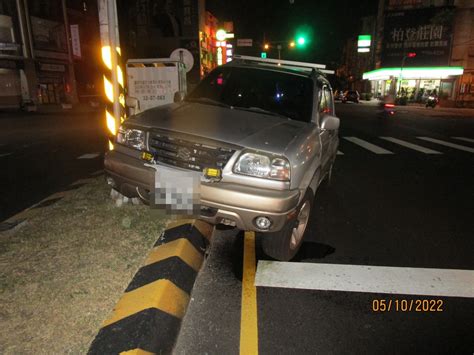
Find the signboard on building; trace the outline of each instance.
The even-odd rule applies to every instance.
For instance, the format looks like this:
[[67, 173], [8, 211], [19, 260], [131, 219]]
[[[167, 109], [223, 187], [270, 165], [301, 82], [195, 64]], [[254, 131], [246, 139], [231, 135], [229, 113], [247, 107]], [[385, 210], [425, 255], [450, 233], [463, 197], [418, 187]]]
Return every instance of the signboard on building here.
[[237, 46], [240, 47], [252, 47], [253, 43], [253, 40], [251, 39], [237, 39]]
[[82, 57], [79, 31], [79, 25], [75, 24], [71, 25], [70, 26], [71, 41], [72, 47], [72, 52], [75, 58], [80, 58]]
[[415, 52], [417, 56], [405, 61], [405, 66], [441, 66], [449, 64], [449, 60], [451, 45], [453, 14], [453, 9], [448, 7], [443, 7], [439, 8], [428, 8], [409, 10], [390, 11], [385, 14], [382, 59], [382, 66], [387, 67], [400, 67], [403, 57], [409, 52]]

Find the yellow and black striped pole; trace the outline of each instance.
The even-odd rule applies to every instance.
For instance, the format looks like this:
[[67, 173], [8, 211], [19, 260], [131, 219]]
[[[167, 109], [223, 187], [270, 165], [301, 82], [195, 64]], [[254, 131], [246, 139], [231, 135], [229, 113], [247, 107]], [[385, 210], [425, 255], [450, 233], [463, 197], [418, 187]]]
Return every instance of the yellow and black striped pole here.
[[103, 76], [104, 86], [104, 90], [106, 98], [106, 106], [105, 115], [109, 136], [109, 150], [113, 149], [114, 136], [116, 135], [119, 126], [126, 118], [124, 89], [125, 85], [124, 73], [120, 65], [121, 51], [119, 37], [116, 2], [115, 0], [98, 0], [100, 30], [101, 40], [101, 53], [104, 71]]

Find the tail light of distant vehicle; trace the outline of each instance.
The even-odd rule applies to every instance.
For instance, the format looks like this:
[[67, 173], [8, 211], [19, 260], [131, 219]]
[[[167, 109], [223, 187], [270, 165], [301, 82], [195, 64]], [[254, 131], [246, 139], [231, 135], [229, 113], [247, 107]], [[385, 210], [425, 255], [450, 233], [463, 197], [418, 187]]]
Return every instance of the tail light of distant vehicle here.
[[388, 108], [393, 108], [396, 106], [393, 104], [388, 103], [383, 105], [385, 106], [383, 107]]

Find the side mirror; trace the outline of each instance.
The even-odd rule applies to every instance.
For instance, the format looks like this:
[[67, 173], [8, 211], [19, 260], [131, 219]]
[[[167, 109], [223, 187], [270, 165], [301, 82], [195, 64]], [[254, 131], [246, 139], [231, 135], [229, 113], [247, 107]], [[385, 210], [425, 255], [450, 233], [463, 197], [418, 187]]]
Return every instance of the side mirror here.
[[340, 121], [339, 118], [336, 117], [331, 115], [327, 115], [322, 119], [321, 126], [321, 130], [336, 130], [338, 129], [340, 125]]
[[174, 103], [178, 103], [184, 100], [185, 96], [185, 93], [181, 91], [177, 91], [176, 93], [175, 91], [174, 98]]
[[126, 102], [126, 105], [129, 109], [129, 113], [130, 115], [134, 115], [140, 112], [140, 103], [138, 99], [134, 97], [126, 97], [125, 104]]

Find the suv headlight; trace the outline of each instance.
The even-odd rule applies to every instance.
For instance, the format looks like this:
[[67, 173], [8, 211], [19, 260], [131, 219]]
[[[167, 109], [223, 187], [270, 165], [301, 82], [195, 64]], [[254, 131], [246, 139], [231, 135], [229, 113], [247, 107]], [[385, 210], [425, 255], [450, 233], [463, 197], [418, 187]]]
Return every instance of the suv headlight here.
[[121, 126], [118, 131], [117, 138], [117, 143], [125, 145], [138, 150], [144, 150], [146, 146], [145, 139], [146, 135], [144, 131], [138, 129], [132, 128], [128, 128]]
[[290, 181], [290, 163], [285, 157], [278, 157], [250, 152], [245, 152], [240, 156], [233, 169], [234, 173], [282, 181]]

